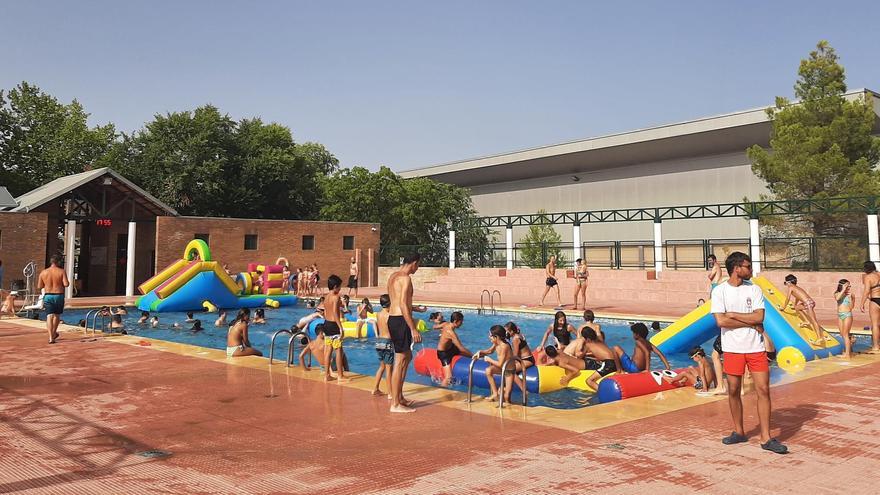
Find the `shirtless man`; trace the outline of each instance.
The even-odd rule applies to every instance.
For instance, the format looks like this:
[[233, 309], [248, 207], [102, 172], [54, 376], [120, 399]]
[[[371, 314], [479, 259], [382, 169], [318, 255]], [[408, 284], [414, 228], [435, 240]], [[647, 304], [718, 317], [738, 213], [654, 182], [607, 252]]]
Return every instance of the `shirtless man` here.
[[354, 257], [350, 257], [350, 274], [347, 285], [348, 289], [348, 295], [351, 296], [352, 288], [354, 291], [354, 298], [356, 299], [358, 296], [358, 281], [359, 267]]
[[551, 254], [549, 261], [545, 267], [545, 273], [546, 277], [545, 284], [545, 289], [541, 299], [540, 307], [544, 305], [544, 301], [550, 289], [555, 287], [555, 289], [557, 300], [557, 306], [560, 307], [562, 306], [558, 284], [558, 281], [555, 275], [556, 269], [556, 256]]
[[[324, 330], [325, 341], [324, 352], [325, 362], [330, 363], [330, 356], [333, 350], [336, 349], [336, 363], [344, 363], [343, 338], [342, 332], [341, 315], [342, 302], [339, 294], [341, 289], [342, 280], [336, 275], [330, 275], [327, 282], [329, 291], [324, 300], [324, 311], [325, 315]], [[348, 381], [344, 375], [344, 366], [337, 366], [338, 382]], [[331, 375], [331, 365], [325, 366], [325, 372], [324, 381], [330, 381], [334, 379]]]
[[707, 258], [708, 263], [709, 267], [709, 271], [708, 278], [710, 282], [710, 298], [713, 289], [721, 283], [723, 275], [721, 268], [718, 263], [715, 254], [710, 254]]
[[422, 340], [421, 335], [417, 330], [412, 317], [412, 299], [413, 289], [411, 277], [419, 268], [420, 256], [417, 252], [406, 256], [399, 271], [392, 274], [388, 281], [388, 293], [391, 300], [388, 323], [389, 331], [394, 349], [395, 357], [392, 374], [392, 404], [389, 411], [399, 413], [407, 413], [414, 412], [411, 401], [407, 401], [403, 396], [403, 385], [412, 355], [411, 347], [414, 342], [419, 344]]
[[70, 285], [66, 272], [61, 267], [61, 256], [56, 254], [50, 258], [50, 266], [45, 269], [40, 273], [38, 282], [37, 289], [45, 289], [44, 306], [47, 316], [47, 328], [49, 335], [49, 344], [55, 343], [58, 337], [57, 329], [60, 322], [60, 316], [63, 312], [64, 306], [64, 289]]
[[866, 312], [866, 304], [870, 299], [871, 303], [868, 310], [871, 323], [872, 344], [871, 348], [868, 352], [873, 354], [880, 353], [880, 274], [877, 270], [874, 262], [866, 261], [863, 266], [864, 273], [862, 274], [863, 290], [860, 306], [861, 313]]
[[788, 289], [788, 293], [785, 302], [777, 308], [783, 312], [789, 307], [789, 303], [793, 302], [794, 309], [802, 319], [806, 320], [814, 330], [818, 340], [810, 342], [816, 345], [821, 345], [825, 340], [829, 341], [833, 340], [825, 331], [823, 327], [819, 324], [815, 312], [815, 302], [803, 288], [797, 286], [797, 278], [792, 274], [788, 274], [784, 280], [784, 284]]
[[559, 381], [564, 387], [583, 370], [596, 370], [587, 380], [587, 385], [595, 390], [600, 379], [614, 372], [623, 372], [618, 355], [604, 343], [599, 341], [595, 331], [590, 328], [586, 328], [581, 332], [584, 340], [582, 355], [590, 355], [581, 359], [568, 356], [549, 346], [545, 350], [548, 356], [553, 359], [557, 365], [566, 369], [568, 373]]
[[635, 344], [632, 358], [624, 352], [621, 347], [615, 345], [614, 350], [620, 359], [623, 370], [630, 373], [634, 373], [644, 371], [650, 371], [651, 353], [657, 354], [664, 365], [665, 369], [670, 369], [670, 365], [667, 359], [663, 353], [647, 340], [649, 332], [647, 326], [643, 323], [636, 323], [630, 326]]
[[460, 312], [456, 311], [451, 314], [450, 321], [440, 324], [440, 336], [437, 347], [437, 355], [444, 372], [444, 377], [442, 381], [442, 386], [447, 387], [452, 379], [451, 366], [454, 357], [459, 355], [470, 357], [474, 354], [466, 348], [461, 342], [456, 331], [463, 323], [464, 315]]

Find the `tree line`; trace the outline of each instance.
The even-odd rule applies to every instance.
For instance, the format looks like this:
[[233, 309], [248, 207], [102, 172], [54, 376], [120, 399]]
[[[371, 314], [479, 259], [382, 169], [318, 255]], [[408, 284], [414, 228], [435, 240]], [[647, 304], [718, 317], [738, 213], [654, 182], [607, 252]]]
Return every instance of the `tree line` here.
[[[449, 222], [476, 215], [467, 189], [423, 178], [405, 180], [385, 166], [375, 173], [361, 167], [340, 168], [338, 159], [323, 144], [312, 142], [296, 142], [289, 127], [255, 118], [235, 120], [211, 104], [194, 109], [156, 115], [140, 129], [131, 133], [118, 132], [113, 124], [89, 126], [87, 113], [77, 99], [65, 104], [32, 83], [23, 82], [8, 91], [0, 90], [0, 181], [15, 197], [60, 177], [102, 167], [112, 168], [184, 215], [248, 218], [381, 222], [381, 245], [434, 245], [438, 251], [445, 250]], [[486, 232], [474, 232], [473, 237], [479, 244], [480, 235]]]

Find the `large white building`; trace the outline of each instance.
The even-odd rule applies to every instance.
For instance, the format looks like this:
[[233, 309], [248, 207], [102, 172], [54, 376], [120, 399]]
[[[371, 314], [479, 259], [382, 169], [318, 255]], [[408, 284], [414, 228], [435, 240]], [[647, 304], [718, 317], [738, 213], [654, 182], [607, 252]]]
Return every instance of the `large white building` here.
[[[743, 111], [639, 130], [431, 166], [403, 172], [402, 177], [425, 177], [469, 188], [477, 211], [483, 216], [530, 214], [542, 209], [548, 212], [570, 212], [607, 209], [694, 205], [739, 202], [745, 197], [757, 200], [765, 190], [764, 183], [751, 172], [751, 164], [745, 150], [752, 145], [769, 146], [771, 126], [764, 108]], [[746, 238], [750, 235], [746, 219], [732, 219], [682, 220], [663, 222], [663, 239], [701, 239]], [[651, 222], [584, 224], [581, 229], [581, 241], [644, 240], [653, 238]], [[880, 135], [880, 94], [866, 89], [848, 92], [846, 98], [864, 98], [872, 102], [878, 117], [874, 132]], [[572, 241], [572, 228], [560, 226], [558, 230], [565, 241]], [[514, 239], [520, 239], [524, 228], [514, 229]]]

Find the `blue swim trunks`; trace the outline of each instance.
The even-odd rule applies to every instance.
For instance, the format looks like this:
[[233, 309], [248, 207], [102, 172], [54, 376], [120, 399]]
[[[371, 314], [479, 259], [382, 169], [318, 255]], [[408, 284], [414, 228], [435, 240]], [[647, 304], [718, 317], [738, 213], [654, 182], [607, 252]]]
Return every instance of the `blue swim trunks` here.
[[43, 298], [44, 306], [45, 310], [47, 314], [62, 314], [64, 307], [64, 294], [45, 294]]
[[621, 365], [624, 371], [628, 373], [637, 373], [641, 371], [636, 365], [632, 359], [624, 352], [620, 358]]
[[394, 361], [394, 348], [391, 339], [385, 338], [377, 338], [375, 348], [379, 362], [389, 365], [393, 365]]

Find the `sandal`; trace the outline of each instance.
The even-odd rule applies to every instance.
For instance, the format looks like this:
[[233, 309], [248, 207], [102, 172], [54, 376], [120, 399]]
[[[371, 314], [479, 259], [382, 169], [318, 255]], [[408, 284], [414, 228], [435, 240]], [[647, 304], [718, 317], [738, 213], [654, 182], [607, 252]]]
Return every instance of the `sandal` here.
[[762, 449], [770, 451], [779, 454], [784, 454], [788, 453], [788, 449], [785, 445], [780, 442], [775, 438], [771, 438], [767, 443], [761, 444]]
[[722, 443], [726, 445], [731, 445], [739, 443], [747, 442], [749, 440], [746, 436], [738, 434], [737, 432], [733, 432], [728, 436], [723, 438]]

